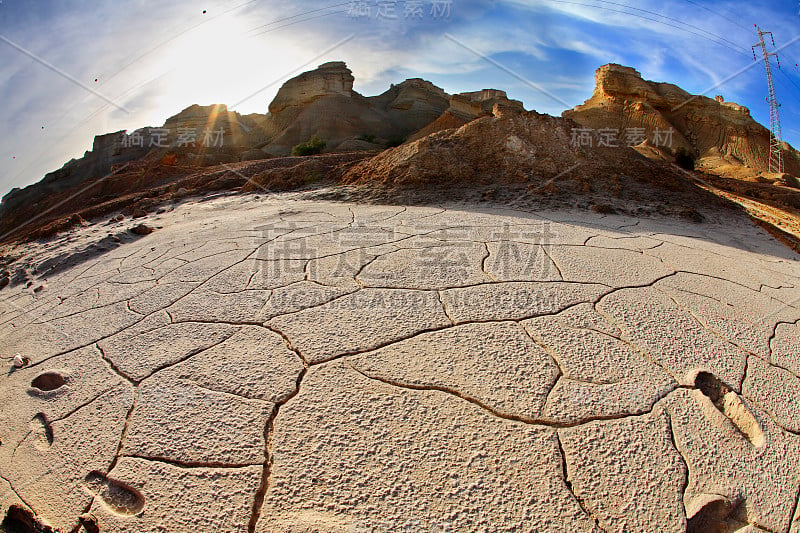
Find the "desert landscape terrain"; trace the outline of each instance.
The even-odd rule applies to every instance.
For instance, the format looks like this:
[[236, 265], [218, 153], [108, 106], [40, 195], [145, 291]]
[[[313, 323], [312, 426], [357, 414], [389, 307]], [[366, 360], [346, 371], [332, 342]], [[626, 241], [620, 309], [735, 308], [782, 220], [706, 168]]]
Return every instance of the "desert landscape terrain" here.
[[[218, 124], [227, 140], [222, 150], [199, 146], [131, 147], [127, 131], [98, 136], [92, 151], [25, 189], [14, 189], [0, 204], [0, 353], [6, 365], [0, 383], [0, 505], [5, 531], [117, 532], [682, 531], [800, 532], [800, 265], [797, 261], [800, 155], [786, 143], [784, 175], [767, 173], [770, 133], [737, 104], [690, 95], [672, 84], [649, 82], [628, 66], [606, 65], [597, 70], [594, 95], [559, 118], [529, 111], [497, 89], [450, 95], [424, 79], [408, 79], [376, 97], [361, 97], [344, 62], [330, 62], [286, 82], [264, 115], [239, 115], [222, 106], [192, 106], [167, 121], [165, 128]], [[635, 131], [638, 142], [601, 143], [593, 131]], [[653, 132], [672, 131], [669, 146]]]

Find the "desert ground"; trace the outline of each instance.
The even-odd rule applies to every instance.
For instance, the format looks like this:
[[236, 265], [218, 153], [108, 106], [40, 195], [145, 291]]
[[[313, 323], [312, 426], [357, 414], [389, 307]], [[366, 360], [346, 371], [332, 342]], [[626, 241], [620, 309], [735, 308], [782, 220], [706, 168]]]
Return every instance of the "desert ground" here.
[[[0, 511], [22, 510], [58, 531], [159, 532], [620, 531], [747, 531], [800, 532], [800, 328], [800, 267], [795, 253], [744, 217], [706, 213], [704, 224], [658, 216], [636, 218], [571, 209], [537, 211], [461, 203], [432, 206], [387, 206], [302, 200], [294, 194], [229, 196], [183, 202], [141, 219], [106, 218], [45, 240], [17, 246], [17, 280], [0, 292], [0, 349], [5, 367], [0, 383]], [[138, 236], [130, 230], [143, 222], [154, 232]], [[27, 361], [21, 369], [11, 363], [16, 353]]]

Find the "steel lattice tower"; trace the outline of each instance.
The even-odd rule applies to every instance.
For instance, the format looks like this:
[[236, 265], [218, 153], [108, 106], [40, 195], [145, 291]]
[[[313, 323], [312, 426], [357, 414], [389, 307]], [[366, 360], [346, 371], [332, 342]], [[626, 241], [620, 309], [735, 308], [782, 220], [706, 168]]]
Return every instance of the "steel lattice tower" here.
[[774, 39], [771, 32], [765, 32], [756, 27], [760, 42], [752, 46], [753, 50], [754, 60], [756, 57], [755, 48], [760, 48], [764, 60], [767, 78], [769, 95], [768, 99], [770, 107], [770, 127], [771, 135], [770, 140], [769, 173], [783, 173], [784, 170], [781, 149], [782, 136], [779, 113], [780, 105], [777, 100], [772, 74], [769, 56], [775, 56], [780, 69], [780, 64], [777, 52], [768, 52], [767, 47], [765, 43], [764, 36], [769, 35], [774, 48]]

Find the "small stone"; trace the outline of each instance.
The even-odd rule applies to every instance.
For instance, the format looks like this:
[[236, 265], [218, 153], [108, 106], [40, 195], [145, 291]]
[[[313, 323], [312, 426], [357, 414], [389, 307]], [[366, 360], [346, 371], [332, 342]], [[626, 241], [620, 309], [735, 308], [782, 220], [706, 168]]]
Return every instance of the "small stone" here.
[[34, 293], [38, 293], [45, 289], [46, 288], [46, 284], [42, 284], [37, 287], [36, 286], [33, 290]]
[[134, 234], [139, 235], [147, 235], [153, 232], [154, 230], [153, 228], [145, 224], [140, 224], [130, 229]]
[[125, 218], [123, 214], [118, 214], [112, 218], [112, 221], [116, 222], [120, 222], [124, 220], [124, 218]]
[[16, 368], [21, 368], [26, 365], [27, 361], [27, 359], [21, 356], [22, 355], [18, 353], [14, 356], [13, 361], [13, 366]]
[[88, 223], [81, 215], [76, 213], [72, 215], [69, 219], [69, 223], [72, 225], [77, 225], [84, 226], [88, 225]]
[[97, 518], [93, 515], [89, 513], [85, 513], [79, 517], [79, 521], [87, 533], [99, 533], [100, 531]]
[[599, 214], [616, 214], [617, 210], [612, 206], [608, 204], [593, 204], [591, 207], [592, 211]]

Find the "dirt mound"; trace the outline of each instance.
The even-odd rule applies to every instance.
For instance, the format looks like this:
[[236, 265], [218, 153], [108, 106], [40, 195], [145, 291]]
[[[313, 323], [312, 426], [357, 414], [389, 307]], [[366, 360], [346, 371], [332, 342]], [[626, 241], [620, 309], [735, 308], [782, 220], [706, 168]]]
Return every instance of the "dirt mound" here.
[[442, 187], [454, 190], [495, 185], [519, 189], [530, 195], [559, 195], [570, 201], [582, 197], [596, 203], [625, 204], [630, 201], [664, 203], [678, 212], [699, 206], [711, 199], [710, 195], [696, 187], [692, 181], [670, 164], [651, 161], [629, 148], [593, 148], [577, 147], [572, 141], [572, 131], [577, 125], [569, 120], [531, 112], [519, 112], [496, 106], [492, 116], [477, 119], [461, 127], [442, 131], [390, 150], [356, 164], [343, 178], [344, 183], [362, 185], [375, 182], [390, 187]]

